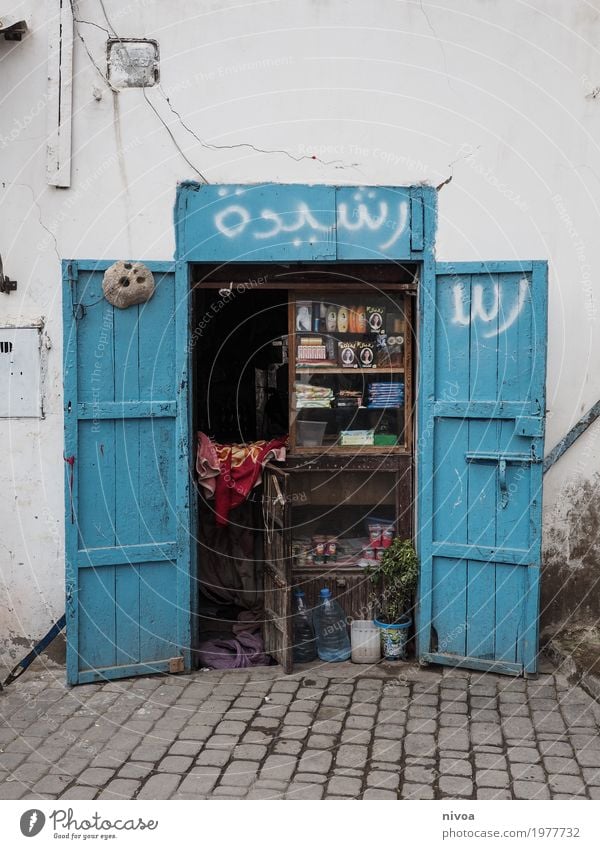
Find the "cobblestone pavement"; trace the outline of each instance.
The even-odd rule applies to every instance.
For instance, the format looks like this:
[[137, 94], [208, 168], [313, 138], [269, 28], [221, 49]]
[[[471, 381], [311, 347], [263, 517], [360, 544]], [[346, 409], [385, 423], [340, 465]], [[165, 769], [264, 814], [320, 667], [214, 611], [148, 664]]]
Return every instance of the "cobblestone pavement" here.
[[600, 798], [600, 706], [556, 671], [532, 681], [454, 670], [423, 669], [405, 664], [360, 667], [350, 664], [329, 664], [284, 677], [278, 667], [232, 672], [197, 672], [190, 676], [157, 676], [66, 688], [62, 670], [37, 670], [0, 693], [0, 799], [168, 799], [230, 798], [259, 799], [430, 799], [434, 798], [497, 799]]

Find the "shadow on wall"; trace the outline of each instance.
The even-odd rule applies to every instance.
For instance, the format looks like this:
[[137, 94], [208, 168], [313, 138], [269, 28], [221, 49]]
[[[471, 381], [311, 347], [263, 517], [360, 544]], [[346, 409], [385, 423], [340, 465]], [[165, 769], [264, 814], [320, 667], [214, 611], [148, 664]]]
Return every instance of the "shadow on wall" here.
[[541, 585], [541, 629], [549, 634], [566, 623], [596, 624], [600, 619], [600, 474], [590, 478], [567, 485], [561, 490], [560, 499], [554, 511], [545, 517]]

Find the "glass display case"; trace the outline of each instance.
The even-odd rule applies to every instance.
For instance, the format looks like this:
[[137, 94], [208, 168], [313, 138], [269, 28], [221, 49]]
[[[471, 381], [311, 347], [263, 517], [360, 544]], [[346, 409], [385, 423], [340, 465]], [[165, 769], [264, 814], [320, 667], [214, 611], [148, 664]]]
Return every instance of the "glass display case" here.
[[410, 295], [378, 290], [372, 294], [367, 290], [344, 294], [337, 290], [316, 289], [309, 300], [301, 293], [291, 293], [289, 311], [290, 451], [300, 453], [375, 453], [408, 451], [410, 445], [411, 367]]

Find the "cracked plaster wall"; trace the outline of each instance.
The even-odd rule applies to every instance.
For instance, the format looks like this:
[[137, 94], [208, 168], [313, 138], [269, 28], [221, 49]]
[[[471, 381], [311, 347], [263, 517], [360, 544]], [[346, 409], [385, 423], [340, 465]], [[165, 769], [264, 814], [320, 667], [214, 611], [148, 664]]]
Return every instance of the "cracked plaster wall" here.
[[[0, 247], [6, 272], [20, 283], [17, 293], [0, 297], [0, 323], [44, 318], [51, 345], [46, 372], [46, 418], [42, 421], [0, 421], [5, 460], [0, 471], [0, 633], [6, 649], [19, 653], [22, 638], [39, 637], [63, 611], [63, 516], [61, 291], [59, 257], [171, 259], [174, 248], [172, 213], [176, 182], [202, 174], [210, 182], [312, 182], [359, 184], [447, 183], [439, 193], [439, 260], [549, 258], [550, 294], [547, 443], [550, 448], [600, 396], [600, 344], [596, 333], [599, 259], [598, 217], [600, 102], [595, 96], [600, 80], [600, 15], [583, 1], [537, 0], [528, 4], [473, 0], [422, 2], [382, 0], [373, 15], [361, 0], [250, 2], [244, 5], [188, 0], [104, 0], [110, 24], [96, 0], [78, 2], [74, 65], [72, 188], [63, 190], [48, 187], [45, 180], [47, 31], [45, 3], [7, 3], [30, 20], [30, 32], [22, 43], [0, 42]], [[583, 456], [593, 428], [561, 461], [545, 482], [549, 587], [558, 574], [595, 574], [596, 559], [581, 554], [581, 528], [573, 519], [584, 491], [595, 499], [598, 451]], [[161, 89], [111, 91], [104, 81], [106, 37], [116, 32], [119, 36], [156, 38], [160, 46]], [[565, 610], [546, 601], [546, 618], [565, 615]], [[596, 525], [587, 523], [588, 542], [596, 546]]]

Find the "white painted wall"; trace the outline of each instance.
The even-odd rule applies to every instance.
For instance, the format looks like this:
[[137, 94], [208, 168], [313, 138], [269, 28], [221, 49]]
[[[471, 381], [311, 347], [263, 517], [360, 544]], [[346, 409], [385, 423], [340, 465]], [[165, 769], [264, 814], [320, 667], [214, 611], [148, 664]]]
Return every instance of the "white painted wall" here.
[[[109, 25], [97, 0], [79, 0], [75, 40], [72, 187], [60, 190], [46, 185], [47, 14], [57, 14], [58, 2], [0, 0], [0, 16], [23, 9], [32, 29], [22, 44], [0, 41], [0, 248], [6, 272], [20, 283], [17, 293], [0, 297], [0, 324], [44, 319], [50, 341], [44, 420], [0, 420], [4, 460], [0, 470], [0, 642], [13, 649], [18, 638], [40, 636], [63, 610], [63, 500], [60, 257], [170, 259], [174, 249], [172, 214], [176, 182], [196, 175], [139, 89], [112, 93], [104, 82], [107, 28], [122, 37], [153, 37], [160, 42], [161, 86], [146, 93], [192, 164], [213, 182], [307, 182], [398, 185], [453, 180], [440, 190], [438, 258], [445, 260], [547, 258], [551, 265], [547, 443], [550, 448], [600, 396], [600, 340], [597, 335], [600, 259], [598, 192], [600, 179], [600, 98], [592, 95], [600, 80], [600, 0], [421, 0], [251, 0], [245, 3], [199, 0], [104, 0]], [[574, 447], [546, 480], [546, 509], [558, 558], [569, 553], [568, 507], [587, 477], [593, 500], [599, 463], [593, 442], [600, 430], [597, 426]], [[195, 134], [218, 149], [202, 144], [169, 109], [166, 97]]]

